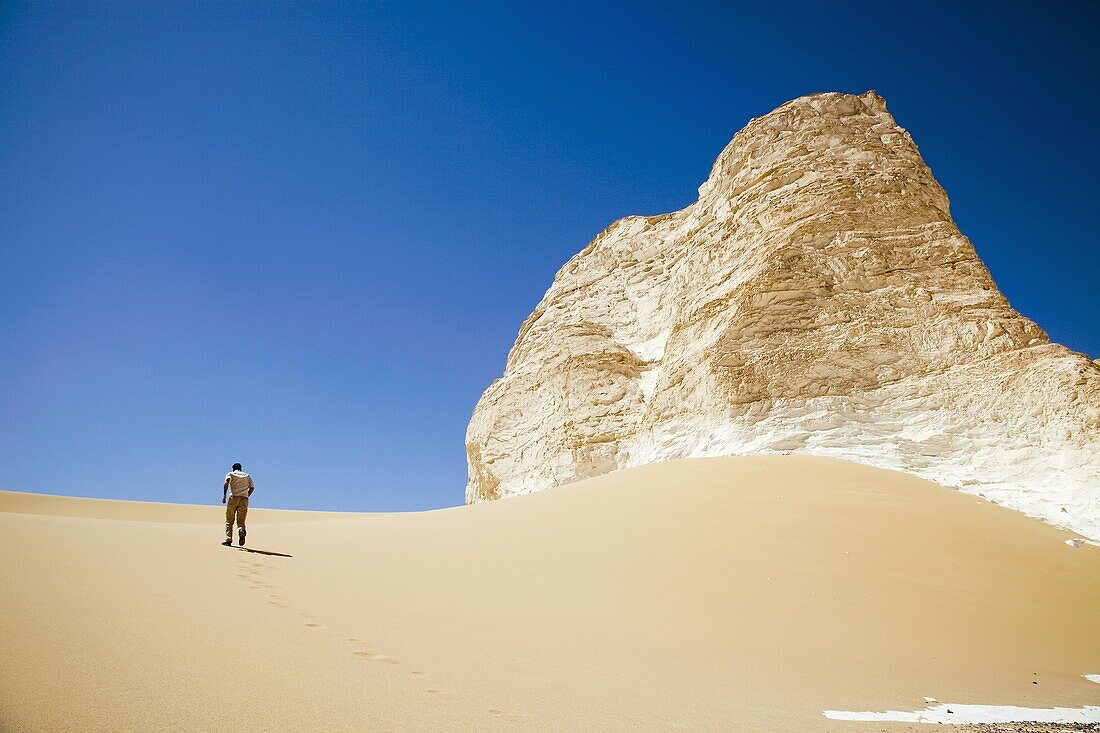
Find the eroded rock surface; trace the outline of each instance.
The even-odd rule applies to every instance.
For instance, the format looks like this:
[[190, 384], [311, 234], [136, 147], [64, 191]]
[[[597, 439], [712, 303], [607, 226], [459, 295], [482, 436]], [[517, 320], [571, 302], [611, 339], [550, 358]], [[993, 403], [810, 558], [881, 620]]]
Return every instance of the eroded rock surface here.
[[721, 153], [696, 202], [681, 211], [654, 217], [627, 217], [612, 224], [561, 269], [535, 311], [524, 321], [502, 376], [481, 396], [468, 429], [468, 503], [536, 491], [625, 467], [682, 457], [788, 452], [828, 455], [900, 470], [983, 496], [1095, 538], [1100, 537], [1100, 365], [1049, 340], [1043, 330], [1010, 308], [970, 243], [951, 220], [947, 196], [923, 161], [910, 135], [895, 123], [882, 98], [870, 92], [860, 96], [829, 93], [799, 98], [748, 124]]

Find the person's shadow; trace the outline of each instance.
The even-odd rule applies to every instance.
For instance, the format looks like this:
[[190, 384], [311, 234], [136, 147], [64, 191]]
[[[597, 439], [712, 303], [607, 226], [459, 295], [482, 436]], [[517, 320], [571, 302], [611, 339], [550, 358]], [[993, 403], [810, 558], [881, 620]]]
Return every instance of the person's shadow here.
[[291, 555], [272, 551], [268, 551], [247, 547], [236, 546], [235, 549], [250, 553], [272, 556], [285, 557], [289, 558], [294, 557]]

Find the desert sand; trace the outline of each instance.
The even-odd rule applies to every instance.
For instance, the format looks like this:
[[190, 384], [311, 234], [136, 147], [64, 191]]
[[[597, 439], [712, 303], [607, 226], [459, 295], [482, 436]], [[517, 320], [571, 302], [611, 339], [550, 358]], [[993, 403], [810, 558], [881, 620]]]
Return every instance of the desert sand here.
[[922, 710], [925, 696], [956, 704], [1077, 707], [1100, 704], [1100, 686], [1083, 676], [1100, 673], [1100, 547], [1066, 545], [1075, 535], [1002, 507], [904, 474], [822, 457], [764, 456], [682, 460], [624, 470], [540, 493], [447, 510], [399, 514], [282, 512], [264, 508], [262, 487], [252, 500], [248, 550], [222, 547], [222, 505], [200, 507], [0, 493], [0, 731], [812, 731], [953, 730], [951, 726], [829, 720], [822, 711]]

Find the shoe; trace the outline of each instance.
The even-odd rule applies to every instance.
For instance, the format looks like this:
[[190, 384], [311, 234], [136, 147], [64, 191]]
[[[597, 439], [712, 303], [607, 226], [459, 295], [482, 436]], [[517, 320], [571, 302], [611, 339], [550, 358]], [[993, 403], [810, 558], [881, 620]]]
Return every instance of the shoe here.
[[238, 544], [243, 547], [245, 544], [246, 531], [244, 529], [240, 529], [238, 533]]
[[222, 545], [227, 546], [231, 546], [232, 542], [231, 538], [227, 538], [224, 542], [221, 543]]

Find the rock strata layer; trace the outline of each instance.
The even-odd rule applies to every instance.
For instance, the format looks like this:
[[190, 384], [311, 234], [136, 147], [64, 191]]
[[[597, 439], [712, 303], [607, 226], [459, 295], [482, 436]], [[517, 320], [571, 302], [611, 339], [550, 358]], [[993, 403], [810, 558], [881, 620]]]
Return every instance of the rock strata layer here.
[[788, 452], [833, 456], [900, 470], [975, 494], [1100, 539], [1100, 365], [1051, 341], [1038, 326], [1013, 310], [950, 215], [948, 200], [907, 132], [895, 123], [882, 98], [871, 92], [860, 96], [830, 93], [801, 97], [749, 123], [721, 153], [695, 204], [668, 215], [624, 218], [612, 224], [560, 270], [541, 302], [523, 324], [502, 375], [481, 396], [467, 431], [468, 503], [537, 491], [611, 471], [672, 458]]

